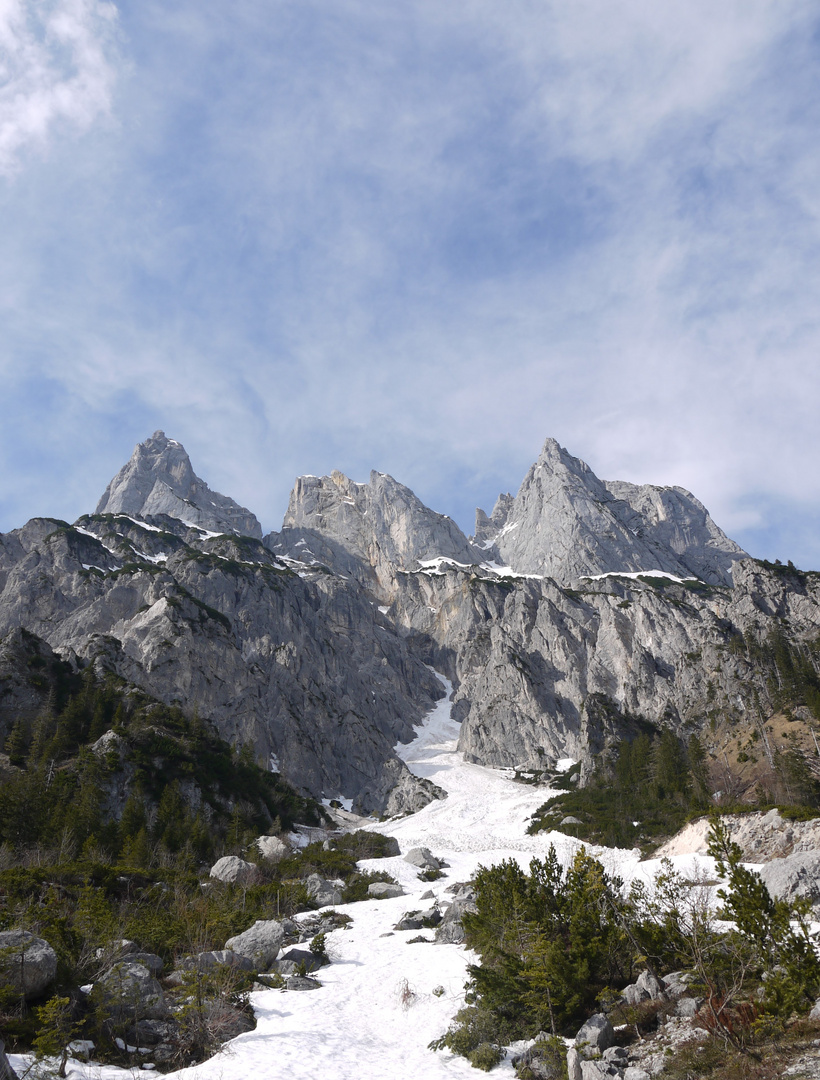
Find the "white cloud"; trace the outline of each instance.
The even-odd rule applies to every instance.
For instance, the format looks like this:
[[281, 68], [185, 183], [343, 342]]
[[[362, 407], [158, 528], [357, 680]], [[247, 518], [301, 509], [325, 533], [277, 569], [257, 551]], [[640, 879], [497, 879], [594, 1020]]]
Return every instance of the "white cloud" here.
[[29, 148], [43, 149], [55, 129], [84, 130], [110, 111], [115, 75], [113, 56], [117, 12], [114, 5], [103, 0], [53, 0], [49, 3], [36, 3], [31, 0], [0, 0], [0, 174], [13, 175], [21, 168], [21, 155]]

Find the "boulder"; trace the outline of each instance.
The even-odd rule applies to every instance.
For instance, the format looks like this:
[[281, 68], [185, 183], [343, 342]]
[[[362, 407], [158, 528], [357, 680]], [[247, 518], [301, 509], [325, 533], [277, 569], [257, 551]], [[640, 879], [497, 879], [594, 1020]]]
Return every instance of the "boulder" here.
[[575, 1037], [575, 1045], [582, 1057], [587, 1058], [600, 1055], [615, 1042], [615, 1034], [612, 1025], [607, 1017], [603, 1014], [593, 1014], [578, 1031]]
[[396, 898], [405, 894], [400, 884], [387, 882], [374, 882], [368, 886], [368, 895], [376, 899]]
[[284, 936], [284, 932], [281, 923], [274, 920], [257, 920], [248, 930], [229, 939], [225, 944], [225, 948], [251, 960], [259, 971], [268, 970], [279, 954]]
[[650, 972], [647, 970], [642, 972], [636, 981], [636, 986], [640, 989], [645, 991], [651, 1000], [656, 1000], [664, 996], [665, 989], [662, 983]]
[[476, 909], [473, 891], [469, 887], [457, 895], [444, 914], [442, 919], [436, 929], [435, 939], [437, 943], [447, 944], [448, 943], [459, 944], [463, 943], [465, 937], [462, 918], [465, 913], [475, 913]]
[[686, 992], [691, 977], [683, 972], [677, 971], [664, 976], [662, 980], [666, 994], [673, 997], [677, 997]]
[[129, 1018], [158, 1020], [166, 1018], [169, 1012], [161, 987], [146, 966], [129, 960], [123, 960], [113, 965], [94, 986], [98, 988], [107, 1007], [115, 1018], [125, 1019]]
[[262, 858], [275, 865], [290, 854], [290, 849], [286, 843], [279, 838], [274, 836], [261, 836], [256, 841], [256, 845]]
[[305, 882], [307, 893], [318, 907], [333, 906], [342, 903], [342, 894], [338, 884], [322, 878], [317, 874], [312, 874]]
[[694, 1018], [697, 1014], [702, 1004], [702, 999], [696, 999], [691, 997], [683, 996], [678, 999], [675, 1009], [674, 1015], [681, 1018], [690, 1019]]
[[651, 1080], [651, 1074], [642, 1068], [635, 1066], [631, 1066], [626, 1068], [623, 1074], [623, 1080]]
[[318, 970], [323, 964], [322, 958], [309, 950], [294, 948], [283, 954], [273, 965], [274, 970], [282, 975], [289, 975], [298, 974], [301, 967], [306, 972]]
[[650, 995], [647, 991], [636, 984], [631, 984], [623, 988], [621, 995], [622, 1000], [631, 1006], [635, 1006], [646, 1000], [649, 1000]]
[[322, 984], [318, 980], [308, 977], [292, 975], [285, 981], [285, 989], [290, 990], [305, 991], [320, 988]]
[[568, 1080], [582, 1080], [581, 1061], [580, 1055], [574, 1047], [570, 1047], [567, 1051], [567, 1068]]
[[601, 1064], [597, 1061], [582, 1059], [580, 1061], [580, 1072], [581, 1080], [602, 1080], [603, 1077], [609, 1077], [610, 1074], [606, 1066]]
[[236, 856], [225, 856], [217, 861], [210, 869], [210, 878], [227, 883], [247, 884], [253, 880], [256, 874], [256, 865], [248, 862]]
[[427, 848], [423, 847], [412, 848], [404, 857], [404, 861], [416, 866], [423, 870], [437, 870], [441, 869], [442, 864]]
[[255, 969], [254, 961], [232, 950], [219, 950], [207, 951], [183, 958], [179, 963], [178, 967], [172, 976], [178, 976], [185, 972], [195, 971], [208, 972], [222, 966], [251, 971]]
[[14, 993], [28, 999], [36, 997], [43, 993], [55, 978], [57, 969], [57, 957], [53, 948], [43, 939], [23, 930], [11, 930], [0, 933], [0, 982], [13, 989]]
[[157, 977], [161, 975], [164, 965], [162, 958], [155, 954], [144, 952], [135, 952], [127, 955], [127, 960], [141, 964], [147, 968], [153, 976]]

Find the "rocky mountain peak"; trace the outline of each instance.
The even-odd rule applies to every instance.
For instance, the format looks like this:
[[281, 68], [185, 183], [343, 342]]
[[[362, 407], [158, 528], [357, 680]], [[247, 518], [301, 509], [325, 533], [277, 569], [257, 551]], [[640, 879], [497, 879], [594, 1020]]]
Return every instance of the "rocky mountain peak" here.
[[622, 572], [660, 571], [682, 577], [697, 577], [711, 584], [731, 584], [731, 565], [747, 554], [715, 525], [704, 506], [683, 488], [601, 481], [586, 463], [570, 454], [554, 439], [548, 438], [514, 499], [501, 495], [491, 517], [477, 511], [476, 537], [485, 549], [493, 548], [498, 558], [518, 572], [550, 576], [562, 584], [576, 583], [581, 577]]
[[[430, 509], [408, 488], [386, 474], [372, 471], [368, 483], [356, 483], [335, 469], [329, 477], [305, 476], [298, 478], [292, 492], [281, 532], [275, 537], [277, 549], [289, 549], [291, 540], [301, 545], [309, 543], [311, 534], [323, 543], [322, 551], [326, 551], [328, 544], [359, 560], [372, 570], [378, 583], [389, 589], [397, 571], [415, 568], [419, 560], [443, 557], [470, 565], [481, 555], [451, 519]], [[331, 556], [334, 565], [341, 566], [338, 556]]]
[[158, 430], [146, 441], [137, 445], [129, 461], [110, 482], [96, 508], [96, 513], [122, 513], [140, 517], [164, 514], [214, 532], [234, 532], [262, 539], [261, 525], [253, 514], [230, 498], [213, 491], [195, 474], [188, 455], [182, 445]]

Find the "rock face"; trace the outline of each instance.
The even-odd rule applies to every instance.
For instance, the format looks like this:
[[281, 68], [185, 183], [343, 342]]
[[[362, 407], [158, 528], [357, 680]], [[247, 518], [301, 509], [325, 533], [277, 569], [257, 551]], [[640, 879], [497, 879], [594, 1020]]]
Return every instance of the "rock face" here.
[[312, 551], [314, 557], [340, 567], [345, 565], [367, 584], [390, 591], [399, 571], [415, 568], [418, 561], [441, 556], [469, 565], [481, 559], [481, 552], [472, 545], [452, 520], [427, 508], [412, 491], [389, 476], [373, 471], [367, 484], [356, 484], [337, 470], [328, 477], [299, 477], [293, 490], [281, 533], [265, 539], [274, 550], [300, 557], [298, 545]]
[[515, 499], [501, 495], [489, 520], [482, 510], [477, 513], [476, 540], [481, 536], [483, 548], [496, 552], [499, 561], [520, 573], [550, 576], [563, 585], [574, 584], [583, 576], [613, 572], [664, 571], [684, 578], [693, 576], [715, 585], [731, 584], [731, 566], [747, 554], [723, 534], [697, 499], [682, 488], [600, 481], [584, 462], [570, 454], [553, 439], [548, 438], [538, 459], [527, 474]]
[[110, 483], [95, 509], [97, 514], [127, 514], [142, 518], [153, 515], [167, 515], [217, 533], [236, 533], [261, 538], [262, 532], [259, 522], [252, 513], [229, 498], [213, 491], [194, 473], [189, 457], [180, 443], [167, 438], [163, 431], [156, 431], [153, 436], [136, 447], [130, 460]]
[[419, 806], [430, 800], [423, 784], [414, 782], [394, 752], [395, 743], [412, 739], [413, 729], [443, 692], [437, 679], [357, 584], [342, 576], [287, 566], [253, 538], [208, 538], [169, 517], [154, 517], [138, 525], [125, 516], [80, 519], [76, 528], [42, 518], [0, 538], [0, 639], [25, 629], [45, 640], [52, 649], [118, 674], [165, 702], [184, 702], [214, 723], [228, 741], [249, 744], [297, 787], [316, 795], [350, 798], [369, 792], [360, 802], [363, 813], [384, 812], [393, 787], [402, 780], [401, 803], [413, 792]]
[[57, 969], [57, 957], [53, 948], [44, 940], [26, 931], [20, 930], [12, 930], [0, 933], [0, 982], [15, 993], [28, 999], [37, 997], [45, 991], [55, 978]]
[[791, 900], [800, 897], [810, 900], [815, 910], [820, 909], [820, 851], [798, 853], [782, 858], [773, 860], [763, 866], [759, 872], [771, 895], [780, 899]]
[[[752, 561], [714, 525], [704, 507], [685, 490], [605, 482], [550, 439], [516, 495], [502, 495], [491, 515], [479, 514], [473, 543], [448, 518], [429, 509], [407, 488], [379, 472], [360, 485], [339, 474], [297, 480], [282, 532], [258, 540], [258, 528], [233, 501], [214, 495], [197, 479], [182, 447], [157, 432], [111, 483], [97, 514], [71, 525], [40, 518], [0, 538], [0, 641], [26, 630], [68, 661], [116, 673], [166, 703], [178, 702], [214, 722], [223, 738], [246, 745], [301, 790], [326, 799], [350, 798], [358, 814], [399, 814], [415, 810], [443, 793], [409, 773], [396, 752], [445, 692], [435, 670], [450, 680], [460, 748], [468, 760], [491, 766], [548, 771], [560, 757], [582, 761], [584, 777], [596, 755], [630, 732], [639, 716], [684, 735], [702, 730], [712, 712], [731, 722], [775, 711], [768, 643], [776, 632], [808, 656], [820, 629], [820, 577]], [[21, 709], [35, 706], [24, 680], [12, 692]]]
[[[776, 808], [765, 813], [760, 812], [738, 815], [723, 815], [722, 820], [729, 830], [733, 841], [740, 846], [745, 860], [751, 862], [773, 861], [773, 865], [786, 864], [785, 856], [801, 854], [811, 859], [820, 851], [820, 820], [795, 821], [783, 818]], [[706, 854], [709, 819], [705, 817], [687, 825], [657, 851], [656, 857], [661, 858], [687, 854]]]

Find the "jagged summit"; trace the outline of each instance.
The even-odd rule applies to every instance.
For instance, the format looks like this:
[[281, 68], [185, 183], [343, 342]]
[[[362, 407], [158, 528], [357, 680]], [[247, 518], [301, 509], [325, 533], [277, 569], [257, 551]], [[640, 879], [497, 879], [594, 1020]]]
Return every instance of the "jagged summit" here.
[[715, 525], [704, 506], [684, 488], [601, 481], [585, 462], [573, 456], [554, 439], [548, 438], [536, 462], [529, 470], [515, 498], [501, 494], [490, 518], [480, 509], [476, 515], [476, 540], [519, 573], [543, 574], [567, 585], [586, 575], [657, 570], [683, 577], [694, 576], [711, 584], [730, 584], [732, 563], [748, 555]]
[[163, 431], [156, 431], [149, 439], [137, 445], [130, 460], [110, 482], [96, 509], [96, 513], [124, 513], [140, 517], [165, 514], [215, 532], [234, 532], [262, 539], [262, 529], [255, 515], [228, 497], [211, 490], [205, 481], [196, 476], [187, 453], [181, 443], [167, 438]]
[[414, 569], [419, 560], [441, 556], [469, 565], [481, 559], [481, 554], [451, 519], [428, 508], [411, 490], [388, 475], [372, 471], [368, 483], [358, 484], [335, 469], [328, 477], [303, 476], [296, 480], [284, 520], [282, 533], [275, 536], [275, 543], [289, 547], [296, 543], [306, 546], [322, 543], [322, 556], [340, 567], [339, 555], [352, 556], [371, 569], [379, 583], [384, 585], [393, 580], [397, 570]]

